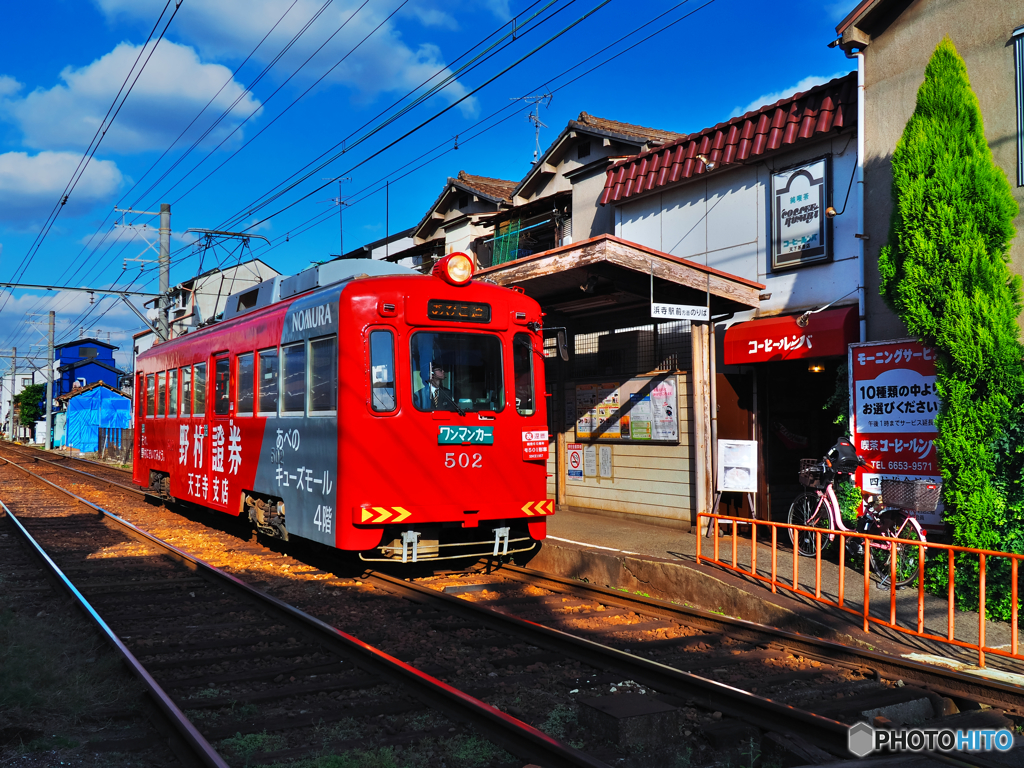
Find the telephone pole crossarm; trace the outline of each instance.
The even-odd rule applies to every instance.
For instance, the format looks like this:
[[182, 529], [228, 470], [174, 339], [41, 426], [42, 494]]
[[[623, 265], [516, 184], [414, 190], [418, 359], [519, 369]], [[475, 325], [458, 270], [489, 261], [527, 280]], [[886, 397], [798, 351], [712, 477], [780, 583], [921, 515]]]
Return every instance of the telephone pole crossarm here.
[[69, 291], [121, 296], [137, 296], [149, 298], [157, 298], [160, 294], [114, 289], [87, 288], [77, 287], [46, 285], [0, 282], [0, 287], [42, 290], [53, 291]]

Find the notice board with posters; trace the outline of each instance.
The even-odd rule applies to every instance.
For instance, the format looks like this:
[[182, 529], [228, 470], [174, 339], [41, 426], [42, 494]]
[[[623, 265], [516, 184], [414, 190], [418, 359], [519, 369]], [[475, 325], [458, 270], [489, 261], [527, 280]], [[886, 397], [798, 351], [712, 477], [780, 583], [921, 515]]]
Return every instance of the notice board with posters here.
[[592, 384], [576, 384], [575, 389], [575, 428], [577, 442], [616, 441], [634, 443], [679, 443], [679, 426], [677, 384], [674, 374], [660, 377], [637, 377], [622, 383]]
[[[940, 400], [935, 390], [935, 350], [911, 339], [851, 344], [849, 350], [851, 432], [856, 449], [869, 465], [858, 470], [856, 480], [865, 492], [880, 492], [882, 479], [941, 481], [934, 441], [936, 434], [935, 419], [939, 411]], [[913, 512], [921, 524], [933, 528], [942, 526], [942, 502], [936, 512]]]

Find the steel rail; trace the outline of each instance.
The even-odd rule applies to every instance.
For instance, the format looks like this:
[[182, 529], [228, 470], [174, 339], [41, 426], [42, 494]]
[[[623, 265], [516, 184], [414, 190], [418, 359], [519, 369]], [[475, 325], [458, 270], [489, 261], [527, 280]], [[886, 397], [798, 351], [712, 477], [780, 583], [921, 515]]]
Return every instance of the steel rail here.
[[[41, 462], [60, 469], [76, 473], [82, 475], [91, 479], [131, 493], [145, 497], [164, 500], [163, 496], [132, 486], [124, 485], [115, 481], [100, 477], [91, 473], [81, 470], [47, 459], [36, 456], [29, 456], [21, 454], [24, 458], [32, 460], [34, 462]], [[61, 457], [64, 458], [70, 458], [76, 461], [85, 461], [69, 457]], [[21, 466], [11, 462], [13, 466]], [[5, 459], [0, 460], [9, 461]]]
[[808, 653], [823, 661], [846, 663], [868, 668], [886, 678], [916, 683], [943, 695], [962, 696], [1024, 716], [1024, 692], [1019, 686], [893, 656], [877, 651], [858, 648], [749, 621], [649, 597], [625, 595], [621, 592], [518, 566], [503, 565], [501, 570], [515, 580], [580, 596], [595, 595], [608, 604], [635, 610], [640, 606], [644, 613], [716, 630], [725, 629], [741, 639], [763, 641], [768, 636], [790, 649]]
[[199, 761], [210, 768], [231, 768], [209, 743], [115, 633], [89, 602], [26, 529], [19, 518], [0, 499], [0, 504], [22, 539], [42, 562], [49, 572], [71, 596], [73, 600], [87, 615], [114, 648], [128, 668], [142, 683], [160, 711], [171, 723], [178, 734], [189, 746]]
[[442, 603], [452, 610], [479, 621], [499, 631], [524, 636], [533, 644], [551, 649], [599, 669], [614, 669], [654, 689], [694, 700], [699, 706], [719, 711], [767, 730], [796, 735], [838, 756], [848, 757], [848, 726], [843, 723], [772, 700], [592, 641], [578, 636], [459, 599], [426, 587], [383, 574], [373, 573], [370, 578], [413, 597], [425, 598], [427, 602]]
[[326, 623], [264, 592], [192, 555], [158, 538], [99, 506], [6, 459], [9, 464], [41, 482], [87, 506], [122, 528], [135, 538], [155, 546], [202, 574], [257, 600], [279, 616], [302, 624], [342, 649], [348, 657], [357, 659], [357, 665], [412, 689], [415, 696], [431, 707], [437, 707], [456, 720], [470, 724], [477, 728], [488, 738], [511, 752], [551, 768], [610, 768], [608, 764], [551, 737], [534, 727]]

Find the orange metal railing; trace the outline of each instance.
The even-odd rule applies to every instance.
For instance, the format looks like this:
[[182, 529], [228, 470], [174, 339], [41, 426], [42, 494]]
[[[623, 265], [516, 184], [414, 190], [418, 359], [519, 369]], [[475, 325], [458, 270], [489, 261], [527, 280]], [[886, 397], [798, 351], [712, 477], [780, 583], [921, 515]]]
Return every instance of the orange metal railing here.
[[[818, 528], [704, 513], [698, 513], [696, 563], [707, 562], [768, 584], [774, 594], [780, 589], [806, 597], [860, 617], [865, 632], [870, 632], [870, 624], [881, 625], [903, 633], [977, 651], [979, 667], [984, 667], [986, 653], [1023, 660], [1018, 643], [1018, 622], [1019, 618], [1018, 585], [1019, 564], [1024, 555], [963, 547], [922, 541], [916, 542], [854, 532], [824, 531]], [[918, 549], [916, 627], [897, 622], [896, 557], [889, 557], [889, 617], [870, 615], [870, 541], [898, 543]], [[1011, 576], [1009, 649], [986, 646], [986, 564], [992, 557], [1009, 559]], [[978, 642], [972, 642], [955, 638], [955, 557], [960, 554], [978, 556], [979, 567]], [[947, 554], [948, 587], [946, 604], [947, 614], [946, 636], [938, 635], [925, 629], [925, 605], [924, 576], [926, 555], [929, 550], [933, 552], [945, 550]], [[791, 530], [814, 532], [817, 538], [817, 549], [814, 559], [814, 592], [800, 585], [800, 563], [804, 556], [792, 550], [792, 578], [786, 581], [778, 574], [779, 528], [788, 551]], [[847, 541], [861, 539], [864, 555], [863, 602], [860, 611], [846, 603], [845, 554]], [[825, 536], [838, 540], [838, 550], [841, 554], [836, 599], [822, 593], [822, 545], [829, 542]], [[770, 530], [770, 575], [758, 572], [758, 531]], [[738, 557], [741, 535], [739, 527], [749, 528], [749, 568], [739, 564]], [[720, 557], [720, 538], [731, 538], [731, 559], [727, 561]], [[705, 524], [710, 525], [712, 552], [710, 556], [702, 551]], [[731, 533], [722, 536], [718, 527], [723, 523], [730, 523]], [[766, 540], [760, 546], [769, 546]]]

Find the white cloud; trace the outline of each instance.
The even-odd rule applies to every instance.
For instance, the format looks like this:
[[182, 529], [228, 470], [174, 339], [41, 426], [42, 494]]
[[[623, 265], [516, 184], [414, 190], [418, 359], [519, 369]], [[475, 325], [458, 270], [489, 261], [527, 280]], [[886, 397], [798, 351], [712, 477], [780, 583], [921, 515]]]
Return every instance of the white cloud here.
[[[23, 152], [11, 152], [0, 154], [0, 221], [23, 224], [43, 219], [59, 199], [81, 160], [81, 154], [70, 152], [46, 152], [33, 155]], [[112, 161], [94, 159], [86, 169], [71, 195], [62, 214], [73, 216], [85, 213], [98, 203], [109, 199], [120, 188], [123, 178], [116, 164]]]
[[[202, 63], [194, 49], [165, 40], [160, 43], [104, 139], [104, 152], [130, 153], [166, 148], [231, 76], [230, 70], [219, 64]], [[140, 46], [121, 43], [110, 53], [82, 68], [68, 67], [61, 72], [61, 83], [47, 90], [38, 89], [21, 97], [12, 94], [9, 77], [0, 77], [0, 111], [21, 128], [26, 146], [43, 149], [84, 148], [89, 144], [139, 54]], [[259, 102], [232, 79], [215, 99], [211, 108], [185, 137], [196, 137], [237, 98], [242, 98], [230, 115], [206, 139], [207, 144], [220, 141], [243, 117], [259, 107]]]
[[12, 77], [4, 75], [0, 75], [0, 98], [8, 97], [20, 91], [23, 86], [22, 84]]
[[[441, 70], [440, 77], [450, 74], [437, 47], [429, 44], [412, 45], [404, 41], [398, 22], [415, 18], [426, 27], [451, 27], [455, 20], [435, 3], [421, 3], [385, 22], [394, 7], [390, 4], [370, 3], [358, 13], [359, 0], [336, 0], [319, 16], [274, 67], [277, 78], [284, 78], [293, 72], [351, 16], [351, 20], [303, 69], [298, 82], [305, 84], [318, 77], [358, 45], [358, 49], [329, 75], [325, 82], [350, 87], [364, 99], [408, 91]], [[315, 14], [322, 4], [321, 0], [298, 0], [282, 20], [291, 0], [209, 0], [183, 4], [175, 19], [174, 32], [196, 46], [205, 59], [239, 61], [250, 53], [280, 18], [280, 23], [254, 54], [255, 61], [268, 64]], [[95, 0], [110, 19], [128, 18], [133, 21], [151, 23], [165, 3], [160, 0]], [[451, 102], [465, 95], [466, 89], [457, 82], [445, 89], [443, 98]], [[499, 15], [508, 3], [503, 0], [488, 0], [487, 9]], [[470, 99], [459, 106], [465, 114], [473, 114], [477, 105]]]
[[840, 71], [840, 72], [825, 76], [808, 76], [791, 86], [777, 91], [766, 93], [754, 99], [744, 107], [737, 106], [730, 115], [730, 119], [771, 104], [800, 92], [805, 91], [813, 87], [827, 82], [833, 79], [846, 75], [849, 71]]

